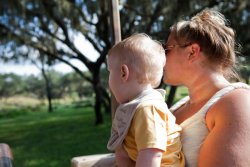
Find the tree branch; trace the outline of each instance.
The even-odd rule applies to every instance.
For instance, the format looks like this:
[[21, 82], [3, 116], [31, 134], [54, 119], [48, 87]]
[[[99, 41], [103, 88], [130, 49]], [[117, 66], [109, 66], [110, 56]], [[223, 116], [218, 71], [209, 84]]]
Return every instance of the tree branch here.
[[4, 28], [7, 31], [14, 37], [15, 37], [16, 41], [22, 43], [22, 44], [26, 44], [39, 51], [40, 52], [50, 56], [68, 65], [73, 69], [82, 77], [86, 80], [92, 83], [92, 79], [84, 74], [81, 70], [68, 61], [59, 56], [58, 57], [55, 53], [51, 53], [47, 48], [42, 45], [40, 45], [31, 41], [32, 40], [25, 38], [24, 40], [23, 36], [17, 34], [9, 29], [4, 25], [0, 23], [0, 27]]
[[46, 10], [50, 16], [55, 22], [62, 30], [65, 37], [65, 39], [64, 43], [77, 54], [79, 60], [81, 60], [86, 66], [90, 71], [93, 71], [93, 63], [82, 54], [75, 46], [71, 41], [69, 37], [68, 31], [66, 25], [65, 27], [65, 23], [63, 23], [61, 19], [54, 15], [51, 7], [49, 3], [50, 2], [44, 1], [43, 1], [43, 3], [45, 7]]
[[85, 22], [90, 25], [96, 26], [96, 24], [88, 20], [87, 19], [83, 12], [82, 11], [82, 10], [79, 5], [78, 7], [76, 3], [75, 2], [75, 1], [70, 0], [66, 0], [71, 4], [73, 5], [71, 6], [74, 6], [77, 10], [79, 13], [79, 14], [83, 20]]

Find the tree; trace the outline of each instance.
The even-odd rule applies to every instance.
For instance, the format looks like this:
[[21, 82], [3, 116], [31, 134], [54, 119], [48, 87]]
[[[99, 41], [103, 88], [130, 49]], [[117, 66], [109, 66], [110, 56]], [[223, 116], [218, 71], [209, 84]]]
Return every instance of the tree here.
[[[101, 85], [102, 79], [100, 71], [105, 62], [106, 55], [111, 46], [109, 1], [97, 0], [7, 0], [1, 0], [0, 29], [0, 35], [1, 45], [5, 47], [5, 53], [8, 49], [13, 54], [7, 53], [0, 55], [7, 55], [7, 57], [21, 57], [18, 53], [23, 52], [22, 47], [27, 46], [37, 50], [42, 55], [47, 56], [49, 61], [58, 60], [67, 64], [73, 68], [83, 79], [91, 84], [93, 88], [95, 96], [95, 102], [96, 124], [103, 122], [101, 111], [101, 105], [109, 106], [109, 99], [107, 87]], [[166, 40], [169, 26], [181, 18], [185, 17], [189, 17], [207, 7], [215, 8], [226, 14], [227, 18], [232, 21], [232, 26], [236, 29], [238, 39], [243, 42], [245, 48], [244, 55], [249, 55], [250, 34], [246, 32], [250, 29], [249, 21], [250, 5], [248, 0], [223, 1], [219, 0], [202, 1], [196, 0], [178, 0], [174, 1], [170, 0], [124, 0], [120, 2], [120, 10], [122, 34], [122, 39], [136, 32], [143, 32], [148, 34], [154, 38], [163, 42]], [[92, 61], [75, 46], [74, 39], [78, 36], [82, 36], [93, 45], [99, 56], [96, 61]], [[82, 62], [88, 69], [90, 76], [88, 76], [70, 62], [73, 58]]]
[[244, 58], [243, 56], [240, 60], [239, 58], [240, 63], [238, 64], [240, 64], [239, 69], [242, 79], [244, 79], [245, 83], [249, 84], [250, 76], [250, 56], [247, 57], [246, 55]]
[[45, 58], [42, 54], [42, 56], [39, 56], [38, 58], [40, 61], [31, 60], [34, 65], [40, 70], [42, 75], [44, 79], [45, 85], [45, 89], [46, 95], [48, 102], [48, 112], [52, 112], [53, 111], [52, 102], [52, 91], [51, 80], [47, 73], [47, 64], [51, 64], [48, 62], [49, 63], [45, 63], [46, 59], [45, 60], [46, 56]]
[[[16, 57], [21, 56], [16, 53], [21, 52], [22, 46], [28, 46], [38, 51], [42, 55], [48, 56], [50, 60], [56, 59], [67, 64], [73, 68], [77, 73], [81, 75], [83, 79], [91, 83], [96, 96], [95, 99], [96, 124], [102, 123], [103, 119], [101, 113], [101, 104], [105, 102], [102, 94], [106, 94], [107, 89], [102, 87], [100, 84], [100, 69], [102, 64], [104, 63], [107, 52], [110, 47], [109, 26], [109, 9], [107, 1], [92, 1], [50, 0], [39, 1], [23, 0], [12, 0], [8, 1], [4, 1], [1, 6], [1, 21], [0, 25], [1, 31], [1, 40], [4, 44], [6, 48], [11, 48], [17, 52], [11, 57]], [[93, 46], [100, 54], [96, 62], [93, 62], [76, 47], [73, 40], [81, 33]], [[77, 59], [85, 64], [92, 76], [87, 76], [69, 61], [73, 59]], [[8, 39], [2, 37], [8, 37]]]
[[24, 86], [23, 81], [21, 77], [15, 74], [11, 73], [9, 74], [4, 74], [0, 75], [0, 99], [2, 98], [6, 98], [19, 94], [23, 93], [23, 88]]

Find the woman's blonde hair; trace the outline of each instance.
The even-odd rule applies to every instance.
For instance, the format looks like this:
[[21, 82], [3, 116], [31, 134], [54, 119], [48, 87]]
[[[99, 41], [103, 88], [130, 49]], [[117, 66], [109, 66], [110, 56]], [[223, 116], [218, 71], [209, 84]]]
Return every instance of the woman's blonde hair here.
[[161, 44], [157, 41], [152, 39], [148, 35], [142, 33], [136, 34], [135, 34], [125, 39], [112, 47], [108, 54], [108, 57], [114, 57], [118, 58], [120, 64], [125, 64], [135, 71], [135, 74], [137, 79], [139, 83], [149, 83], [153, 86], [151, 87], [156, 87], [160, 84], [162, 77], [163, 73], [163, 69], [166, 61], [165, 52]]
[[200, 46], [203, 53], [204, 53], [211, 64], [222, 67], [222, 72], [225, 77], [230, 78], [238, 78], [238, 76], [234, 69], [234, 67], [236, 60], [236, 52], [235, 34], [233, 29], [228, 26], [228, 20], [219, 12], [212, 9], [205, 9], [191, 18], [190, 20], [184, 21], [180, 21], [173, 25], [170, 29], [178, 43], [198, 43]]

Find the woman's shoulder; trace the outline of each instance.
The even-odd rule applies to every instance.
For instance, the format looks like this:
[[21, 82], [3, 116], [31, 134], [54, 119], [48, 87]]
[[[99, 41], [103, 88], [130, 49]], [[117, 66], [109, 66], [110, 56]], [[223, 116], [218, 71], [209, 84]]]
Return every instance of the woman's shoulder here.
[[241, 89], [245, 90], [248, 90], [249, 92], [250, 88], [250, 85], [249, 85], [245, 83], [239, 82], [235, 82], [237, 83], [231, 83], [230, 86], [235, 87], [233, 88], [243, 90]]
[[218, 102], [219, 102], [223, 105], [222, 106], [226, 105], [227, 106], [238, 106], [243, 103], [250, 103], [250, 86], [246, 84], [242, 83], [238, 82], [240, 83], [234, 83], [229, 86], [232, 87], [232, 90], [225, 94]]
[[[233, 84], [229, 86], [234, 88], [223, 96], [212, 106], [207, 114], [206, 119], [206, 124], [210, 132], [205, 141], [200, 151], [200, 162], [204, 162], [208, 155], [212, 153], [216, 153], [216, 155], [220, 156], [220, 160], [223, 162], [228, 162], [232, 163], [243, 164], [249, 163], [248, 158], [249, 155], [245, 154], [244, 153], [250, 152], [250, 148], [248, 142], [250, 135], [250, 90], [248, 85], [242, 84], [245, 86], [239, 86], [240, 84]], [[233, 157], [233, 161], [229, 157]], [[213, 157], [216, 159], [218, 157]], [[242, 166], [244, 165], [237, 165]]]
[[[248, 88], [238, 87], [240, 88], [235, 89], [227, 94], [218, 102], [217, 106], [221, 106], [222, 110], [224, 107], [229, 113], [227, 114], [230, 114], [230, 111], [234, 113], [235, 114], [240, 114], [242, 113], [238, 111], [247, 110], [245, 109], [250, 110], [250, 87]], [[249, 113], [250, 115], [250, 112], [248, 112]]]
[[210, 100], [211, 106], [220, 107], [221, 105], [222, 109], [224, 107], [234, 106], [239, 106], [239, 103], [242, 102], [249, 102], [250, 104], [250, 86], [244, 83], [238, 82], [237, 83], [233, 83], [215, 93], [213, 97]]
[[250, 86], [242, 83], [236, 83], [230, 85], [234, 88], [232, 90], [227, 93], [222, 97], [211, 107], [209, 112], [207, 115], [207, 120], [209, 120], [211, 126], [210, 127], [208, 123], [209, 130], [210, 129], [216, 120], [223, 121], [236, 122], [234, 121], [246, 122], [245, 118], [246, 118], [250, 119], [250, 111], [249, 113], [250, 107]]

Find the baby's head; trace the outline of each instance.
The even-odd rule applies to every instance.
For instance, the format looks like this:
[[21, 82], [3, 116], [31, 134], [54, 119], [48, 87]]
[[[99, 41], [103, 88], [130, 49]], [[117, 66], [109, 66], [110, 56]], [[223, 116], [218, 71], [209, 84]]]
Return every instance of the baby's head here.
[[161, 44], [156, 41], [151, 39], [148, 35], [144, 34], [135, 34], [125, 39], [112, 47], [108, 54], [108, 61], [113, 62], [113, 61], [119, 65], [125, 64], [133, 73], [138, 83], [143, 84], [150, 84], [154, 88], [160, 84], [163, 73], [163, 69], [166, 61], [165, 52]]

